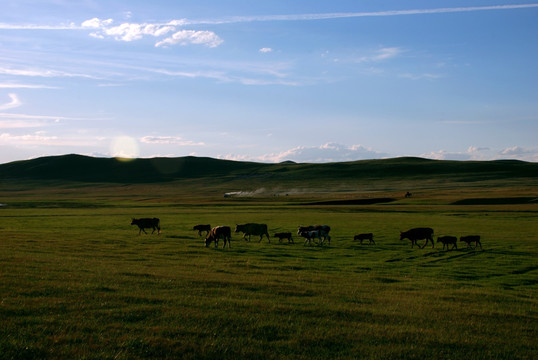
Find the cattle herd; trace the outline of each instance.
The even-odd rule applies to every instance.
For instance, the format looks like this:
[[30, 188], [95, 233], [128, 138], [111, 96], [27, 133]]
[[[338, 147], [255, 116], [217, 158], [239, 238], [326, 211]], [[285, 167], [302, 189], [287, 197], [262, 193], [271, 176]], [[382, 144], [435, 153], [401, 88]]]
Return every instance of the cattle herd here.
[[[202, 236], [205, 231], [205, 246], [208, 247], [213, 243], [217, 248], [219, 240], [223, 239], [223, 247], [230, 247], [232, 230], [229, 226], [218, 226], [212, 227], [208, 224], [201, 224], [193, 226], [193, 231], [198, 231], [198, 236]], [[312, 225], [308, 226], [298, 226], [297, 234], [304, 239], [304, 245], [312, 245], [313, 240], [320, 246], [326, 242], [330, 245], [331, 237], [329, 233], [331, 229], [329, 225]], [[430, 241], [433, 249], [435, 245], [433, 235], [435, 231], [431, 228], [413, 228], [407, 231], [400, 232], [400, 240], [407, 239], [411, 241], [411, 247], [417, 246], [423, 249]], [[270, 239], [267, 224], [251, 223], [236, 225], [235, 229], [235, 233], [243, 233], [243, 240], [250, 241], [252, 235], [260, 237], [258, 242], [262, 242], [264, 235], [270, 243]], [[159, 218], [141, 218], [139, 219], [132, 219], [131, 225], [137, 225], [139, 229], [139, 235], [143, 232], [147, 234], [144, 229], [149, 228], [153, 229], [152, 234], [157, 230], [158, 235], [161, 231]], [[437, 238], [437, 243], [443, 243], [443, 250], [457, 249], [457, 237], [453, 236], [441, 236]], [[472, 248], [472, 243], [477, 249], [478, 245], [482, 249], [479, 235], [468, 235], [459, 237], [460, 242], [466, 243], [468, 248]], [[362, 245], [364, 240], [368, 240], [368, 244], [376, 244], [372, 233], [362, 233], [354, 236], [354, 240], [357, 241]], [[294, 243], [291, 232], [275, 233], [273, 237], [278, 239], [281, 244], [284, 238], [290, 243]], [[424, 245], [420, 246], [417, 242], [419, 240], [425, 240]]]

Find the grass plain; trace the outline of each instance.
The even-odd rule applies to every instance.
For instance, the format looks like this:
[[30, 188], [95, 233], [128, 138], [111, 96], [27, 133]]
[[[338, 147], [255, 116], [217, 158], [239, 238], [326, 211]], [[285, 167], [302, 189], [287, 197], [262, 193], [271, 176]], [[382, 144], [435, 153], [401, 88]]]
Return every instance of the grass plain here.
[[[429, 175], [428, 179], [332, 181], [299, 178], [285, 185], [257, 177], [220, 182], [209, 178], [154, 183], [124, 184], [47, 181], [3, 181], [0, 193], [0, 328], [0, 357], [4, 359], [98, 359], [173, 358], [196, 359], [234, 358], [295, 359], [538, 359], [538, 211], [536, 178], [487, 179], [459, 182]], [[271, 233], [296, 230], [299, 225], [327, 223], [331, 226], [331, 245], [306, 247], [296, 234], [294, 244], [241, 239], [241, 234], [232, 234], [232, 248], [206, 248], [191, 226], [201, 223], [232, 226], [247, 222], [267, 222]], [[420, 226], [433, 227], [436, 236], [481, 234], [483, 249], [469, 249], [461, 242], [456, 250], [444, 251], [441, 244], [412, 249], [408, 240], [399, 241], [399, 231]], [[132, 217], [160, 217], [162, 234], [138, 235], [138, 229], [129, 225]], [[354, 233], [373, 232], [376, 245], [360, 245], [352, 240]], [[346, 203], [348, 199], [394, 198], [394, 202], [365, 205]], [[250, 196], [224, 198], [222, 194], [239, 189]], [[343, 200], [329, 205], [311, 204], [330, 200]], [[410, 199], [402, 196], [408, 189], [414, 194]]]

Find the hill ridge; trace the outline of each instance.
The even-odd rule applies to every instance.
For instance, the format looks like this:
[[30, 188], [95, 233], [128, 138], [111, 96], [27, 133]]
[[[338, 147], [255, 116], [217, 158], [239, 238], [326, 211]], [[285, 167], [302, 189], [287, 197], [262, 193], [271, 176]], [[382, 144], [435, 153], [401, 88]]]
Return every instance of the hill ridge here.
[[388, 178], [412, 178], [434, 176], [452, 178], [470, 176], [482, 178], [513, 178], [527, 177], [538, 178], [538, 164], [515, 160], [469, 161], [434, 160], [415, 157], [400, 157], [394, 158], [325, 163], [297, 163], [293, 162], [271, 163], [261, 163], [190, 156], [169, 158], [165, 157], [126, 159], [94, 157], [76, 154], [49, 156], [0, 164], [0, 180], [8, 181], [27, 180], [55, 180], [89, 182], [132, 183], [144, 183], [165, 182], [183, 179], [214, 178], [218, 177], [232, 179], [269, 176], [280, 179], [302, 179], [315, 178], [319, 179]]

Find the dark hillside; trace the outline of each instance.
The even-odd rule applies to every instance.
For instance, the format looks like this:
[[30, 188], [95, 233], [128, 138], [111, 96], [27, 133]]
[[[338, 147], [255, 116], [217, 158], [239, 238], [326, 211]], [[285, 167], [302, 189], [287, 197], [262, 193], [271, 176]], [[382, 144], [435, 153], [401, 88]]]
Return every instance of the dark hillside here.
[[237, 171], [246, 173], [264, 168], [263, 164], [191, 157], [169, 158], [135, 159], [126, 161], [113, 158], [97, 158], [78, 155], [66, 155], [62, 156], [45, 157], [31, 160], [14, 162], [0, 165], [0, 179], [7, 180], [59, 180], [95, 182], [132, 183], [144, 183], [168, 181], [186, 178], [200, 178], [214, 176], [225, 176]]
[[538, 179], [538, 164], [519, 161], [443, 161], [418, 158], [396, 158], [390, 159], [318, 164], [302, 164], [290, 162], [275, 164], [268, 164], [222, 160], [210, 158], [194, 157], [136, 159], [125, 161], [112, 158], [97, 158], [78, 155], [66, 155], [39, 158], [31, 160], [19, 161], [0, 165], [0, 180], [10, 181], [25, 180], [48, 180], [121, 183], [149, 183], [188, 179], [209, 178], [227, 180], [263, 178], [278, 181], [289, 181], [310, 179], [323, 180], [384, 179], [400, 180], [407, 179], [417, 179], [426, 180], [431, 178], [464, 181], [493, 180], [519, 178]]

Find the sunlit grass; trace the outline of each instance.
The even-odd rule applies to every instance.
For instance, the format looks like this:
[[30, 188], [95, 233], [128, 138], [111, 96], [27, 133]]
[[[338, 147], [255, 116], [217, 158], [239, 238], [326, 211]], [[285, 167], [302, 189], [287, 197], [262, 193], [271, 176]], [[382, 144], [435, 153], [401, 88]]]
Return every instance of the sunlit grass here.
[[[287, 358], [304, 359], [327, 358], [415, 359], [432, 358], [475, 359], [531, 359], [537, 356], [536, 336], [537, 330], [537, 210], [535, 204], [450, 205], [457, 200], [476, 197], [473, 188], [441, 194], [424, 188], [416, 197], [393, 203], [363, 206], [305, 206], [300, 203], [335, 195], [304, 194], [299, 197], [230, 199], [192, 194], [199, 189], [193, 185], [179, 189], [173, 184], [71, 189], [65, 187], [4, 192], [0, 212], [0, 319], [0, 354], [6, 359], [64, 358], [115, 359], [150, 358]], [[232, 226], [245, 222], [267, 222], [270, 233], [296, 230], [298, 225], [321, 223], [331, 224], [331, 246], [305, 246], [296, 234], [294, 244], [279, 244], [277, 239], [246, 242], [234, 233], [231, 249], [206, 248], [192, 226], [199, 223]], [[409, 241], [399, 241], [399, 231], [417, 226], [432, 226], [438, 235], [481, 234], [484, 250], [473, 250], [459, 244], [458, 250], [442, 251], [441, 246], [411, 249]], [[161, 218], [162, 235], [138, 235], [138, 228], [129, 225], [131, 217], [154, 216]], [[499, 187], [492, 189], [495, 197], [527, 197], [529, 192]], [[373, 232], [377, 245], [360, 245], [352, 240], [354, 233]], [[375, 196], [391, 195], [390, 191]]]

